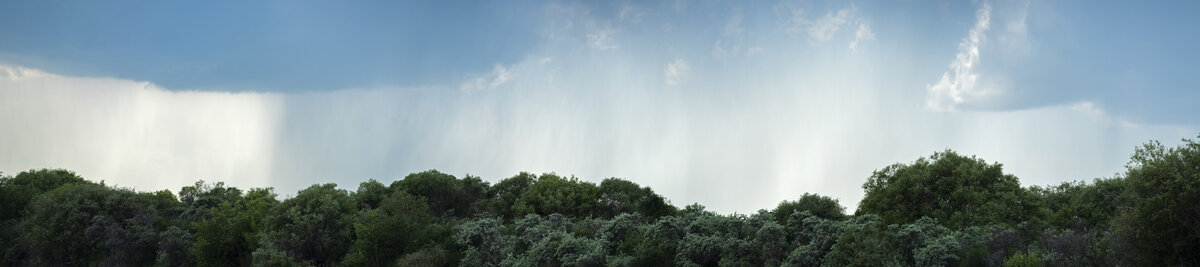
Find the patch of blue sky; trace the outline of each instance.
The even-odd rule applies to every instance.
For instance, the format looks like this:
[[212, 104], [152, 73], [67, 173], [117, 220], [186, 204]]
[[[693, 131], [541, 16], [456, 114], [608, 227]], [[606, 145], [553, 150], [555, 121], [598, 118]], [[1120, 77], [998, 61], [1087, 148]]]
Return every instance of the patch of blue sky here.
[[10, 63], [76, 75], [107, 76], [150, 81], [173, 90], [277, 91], [283, 92], [400, 85], [411, 86], [460, 79], [468, 73], [490, 69], [493, 63], [519, 60], [539, 41], [538, 25], [542, 11], [538, 2], [520, 4], [489, 1], [469, 2], [443, 2], [389, 1], [367, 2], [267, 1], [162, 2], [148, 1], [77, 2], [37, 1], [6, 1], [0, 9], [0, 59]]

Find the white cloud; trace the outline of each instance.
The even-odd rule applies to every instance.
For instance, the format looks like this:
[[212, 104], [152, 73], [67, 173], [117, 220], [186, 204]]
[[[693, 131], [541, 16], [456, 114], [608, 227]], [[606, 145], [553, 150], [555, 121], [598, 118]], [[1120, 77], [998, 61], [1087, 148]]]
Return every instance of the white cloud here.
[[1083, 101], [1075, 104], [1071, 106], [1071, 109], [1095, 116], [1105, 116], [1105, 111], [1092, 102], [1088, 101]]
[[160, 89], [150, 83], [116, 79], [61, 76], [32, 69], [0, 65], [0, 119], [0, 124], [6, 129], [0, 132], [0, 170], [8, 174], [33, 168], [66, 168], [77, 172], [88, 179], [105, 180], [109, 184], [147, 190], [178, 189], [199, 179], [222, 181], [241, 187], [272, 186], [275, 142], [279, 127], [282, 107], [281, 95], [268, 93], [174, 92]]
[[591, 47], [602, 50], [608, 50], [620, 48], [610, 36], [615, 31], [606, 29], [595, 32], [587, 34], [588, 43]]
[[976, 18], [977, 22], [969, 32], [968, 36], [958, 45], [958, 53], [955, 59], [949, 66], [950, 70], [944, 73], [936, 84], [927, 86], [926, 108], [938, 111], [957, 111], [957, 106], [972, 97], [978, 97], [987, 93], [987, 91], [977, 87], [979, 76], [975, 70], [980, 58], [980, 48], [983, 44], [986, 32], [990, 26], [991, 7], [989, 3], [984, 2], [982, 7], [978, 10]]
[[813, 19], [805, 18], [803, 10], [793, 10], [792, 15], [789, 22], [791, 25], [788, 31], [795, 33], [797, 32], [807, 34], [814, 43], [826, 42], [832, 39], [834, 34], [838, 32], [842, 26], [848, 23], [854, 16], [855, 9], [851, 6], [850, 8], [842, 9], [835, 12], [827, 12], [824, 16]]
[[846, 24], [851, 12], [850, 8], [837, 11], [836, 15], [833, 13], [828, 13], [823, 17], [815, 21], [809, 26], [807, 31], [810, 37], [819, 42], [827, 41], [831, 39], [833, 34], [844, 24]]
[[14, 81], [18, 81], [24, 79], [32, 79], [37, 78], [40, 76], [45, 75], [45, 73], [41, 71], [36, 69], [32, 69], [21, 67], [16, 67], [10, 66], [0, 65], [0, 77], [2, 77]]
[[855, 39], [849, 43], [849, 48], [852, 50], [856, 50], [859, 43], [870, 40], [874, 40], [875, 36], [871, 29], [867, 23], [860, 23], [859, 29], [855, 31]]
[[723, 28], [720, 39], [715, 42], [710, 52], [711, 56], [719, 59], [735, 56], [751, 56], [761, 52], [762, 48], [757, 46], [746, 47], [748, 42], [745, 36], [747, 32], [742, 25], [743, 16], [739, 11], [731, 16]]
[[[461, 91], [468, 92], [496, 88], [504, 84], [516, 76], [516, 73], [511, 70], [511, 67], [506, 69], [503, 65], [496, 64], [490, 74], [465, 81], [461, 83], [459, 88]], [[549, 62], [550, 58], [547, 57], [542, 59], [542, 63]]]
[[667, 85], [678, 85], [686, 82], [689, 77], [690, 73], [690, 68], [689, 64], [685, 61], [681, 59], [677, 59], [673, 62], [669, 63], [666, 67], [664, 71], [665, 78]]

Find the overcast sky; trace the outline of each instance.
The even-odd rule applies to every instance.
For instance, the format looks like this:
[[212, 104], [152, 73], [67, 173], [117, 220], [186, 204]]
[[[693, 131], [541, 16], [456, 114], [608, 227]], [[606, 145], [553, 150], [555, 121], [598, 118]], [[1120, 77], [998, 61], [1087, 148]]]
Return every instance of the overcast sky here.
[[852, 212], [862, 197], [861, 185], [874, 170], [948, 149], [998, 162], [1028, 186], [1112, 176], [1122, 171], [1135, 146], [1153, 139], [1172, 145], [1200, 131], [1200, 30], [1200, 21], [1192, 13], [1200, 2], [992, 1], [676, 1], [365, 2], [235, 1], [213, 3], [0, 1], [0, 171], [10, 175], [31, 168], [67, 168], [91, 179], [142, 190], [177, 189], [200, 179], [247, 187], [273, 186], [285, 196], [314, 183], [334, 182], [350, 190], [369, 177], [388, 182], [422, 170], [435, 169], [460, 176], [470, 174], [494, 182], [522, 171], [571, 175], [593, 182], [616, 176], [647, 185], [679, 206], [697, 202], [717, 211], [749, 213], [810, 192], [836, 197]]

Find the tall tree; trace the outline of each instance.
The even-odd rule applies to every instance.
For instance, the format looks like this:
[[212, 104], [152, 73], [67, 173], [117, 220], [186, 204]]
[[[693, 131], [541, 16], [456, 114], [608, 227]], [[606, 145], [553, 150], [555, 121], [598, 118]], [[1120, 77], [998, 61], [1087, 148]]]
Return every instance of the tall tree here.
[[364, 211], [357, 221], [353, 226], [355, 233], [355, 241], [344, 263], [354, 266], [383, 266], [394, 265], [399, 256], [418, 250], [424, 245], [431, 244], [435, 233], [426, 230], [432, 219], [428, 212], [429, 209], [423, 198], [402, 191], [393, 194], [382, 201], [379, 208]]
[[461, 180], [452, 175], [439, 172], [434, 170], [411, 174], [402, 180], [394, 182], [390, 187], [394, 190], [402, 190], [414, 195], [426, 198], [432, 213], [439, 216], [446, 215], [461, 217], [466, 217], [472, 214], [472, 205], [477, 201], [486, 197], [481, 194], [485, 194], [488, 185], [476, 177], [469, 176]]
[[358, 209], [363, 209], [368, 210], [378, 208], [382, 201], [392, 194], [393, 190], [390, 189], [374, 179], [369, 179], [368, 181], [360, 183], [358, 190], [353, 195], [357, 205]]
[[1130, 240], [1144, 264], [1161, 266], [1180, 265], [1191, 266], [1200, 265], [1200, 221], [1200, 159], [1200, 144], [1195, 140], [1183, 139], [1183, 145], [1176, 147], [1166, 148], [1157, 141], [1150, 142], [1137, 149], [1132, 157], [1125, 175], [1129, 185], [1128, 189], [1133, 205], [1122, 214], [1123, 225], [1118, 226], [1118, 232]]
[[929, 159], [923, 157], [910, 164], [895, 164], [874, 172], [863, 186], [866, 195], [859, 205], [858, 214], [878, 214], [886, 224], [899, 224], [911, 222], [925, 216], [935, 219], [949, 227], [957, 229], [965, 226], [997, 224], [1011, 226], [1037, 217], [1039, 210], [1037, 199], [1030, 191], [1020, 186], [1017, 177], [1003, 172], [1001, 163], [988, 164], [981, 158], [963, 156], [953, 151], [934, 153]]
[[200, 266], [223, 266], [235, 263], [243, 266], [251, 264], [252, 252], [258, 248], [259, 235], [264, 229], [267, 215], [271, 208], [279, 203], [272, 188], [256, 188], [247, 192], [245, 196], [233, 202], [224, 202], [211, 211], [211, 217], [194, 223], [195, 239], [191, 252], [195, 255]]
[[610, 178], [602, 180], [599, 186], [600, 199], [604, 217], [613, 217], [623, 213], [637, 213], [654, 218], [670, 215], [676, 211], [674, 207], [667, 203], [663, 197], [654, 193], [654, 191], [648, 187], [642, 187], [630, 181], [618, 178]]
[[59, 169], [26, 170], [12, 177], [0, 176], [0, 257], [0, 265], [16, 265], [18, 261], [22, 261], [23, 253], [16, 246], [19, 233], [17, 226], [21, 218], [27, 217], [27, 210], [30, 204], [41, 194], [67, 184], [75, 184], [90, 183], [71, 171]]
[[0, 221], [7, 221], [24, 216], [27, 206], [33, 201], [36, 196], [64, 185], [71, 184], [91, 183], [71, 171], [60, 169], [42, 169], [40, 170], [31, 170], [22, 172], [13, 177], [6, 177], [0, 176]]
[[260, 237], [260, 246], [253, 255], [255, 262], [265, 264], [283, 262], [323, 266], [336, 264], [347, 254], [353, 234], [353, 224], [355, 220], [356, 206], [355, 202], [345, 190], [337, 189], [335, 184], [314, 185], [301, 191], [293, 198], [284, 201], [273, 208], [267, 217], [265, 231]]
[[522, 172], [517, 175], [502, 180], [488, 189], [488, 194], [490, 198], [485, 200], [484, 210], [505, 220], [512, 220], [518, 217], [514, 208], [517, 202], [526, 191], [530, 187], [536, 182], [537, 176], [526, 172]]

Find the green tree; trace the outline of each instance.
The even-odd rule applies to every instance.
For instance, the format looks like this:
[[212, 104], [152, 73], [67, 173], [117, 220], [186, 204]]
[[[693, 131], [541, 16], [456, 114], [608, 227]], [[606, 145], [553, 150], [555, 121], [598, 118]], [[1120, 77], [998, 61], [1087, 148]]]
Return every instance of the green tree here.
[[603, 179], [599, 185], [600, 201], [603, 207], [603, 215], [610, 218], [623, 213], [637, 213], [642, 214], [651, 218], [656, 218], [673, 214], [676, 208], [667, 203], [664, 198], [654, 193], [654, 191], [648, 187], [640, 187], [635, 183], [623, 179], [615, 178]]
[[1010, 174], [1004, 174], [1000, 163], [988, 164], [979, 158], [963, 156], [950, 150], [933, 154], [929, 159], [921, 158], [910, 164], [895, 164], [874, 172], [863, 186], [866, 194], [856, 214], [878, 214], [886, 224], [901, 224], [911, 222], [925, 216], [936, 219], [944, 225], [954, 229], [975, 225], [998, 224], [1012, 226], [1038, 217], [1040, 208], [1036, 197], [1028, 190], [1021, 187], [1017, 178]]
[[21, 228], [21, 239], [28, 250], [33, 265], [122, 265], [142, 266], [154, 264], [157, 256], [160, 229], [155, 227], [164, 225], [158, 211], [154, 209], [153, 200], [126, 189], [111, 189], [101, 185], [85, 183], [64, 185], [43, 194], [30, 207], [29, 214]]
[[900, 266], [903, 261], [903, 253], [895, 248], [899, 247], [888, 231], [888, 227], [882, 223], [880, 218], [872, 214], [856, 216], [845, 223], [843, 231], [829, 253], [825, 256], [824, 265], [833, 266]]
[[179, 199], [185, 206], [192, 207], [198, 210], [207, 211], [207, 209], [215, 208], [221, 204], [236, 201], [242, 197], [242, 191], [234, 187], [226, 187], [224, 182], [210, 183], [206, 183], [203, 181], [198, 181], [193, 185], [184, 187], [180, 190]]
[[337, 189], [335, 184], [314, 185], [298, 192], [295, 197], [284, 201], [273, 207], [267, 217], [264, 232], [260, 237], [260, 247], [252, 254], [256, 264], [267, 262], [286, 262], [326, 266], [338, 263], [347, 253], [352, 239], [356, 212], [355, 203], [346, 190]]
[[27, 210], [29, 206], [39, 195], [64, 185], [90, 183], [71, 171], [59, 169], [42, 169], [40, 170], [31, 170], [22, 172], [13, 177], [0, 175], [0, 257], [0, 265], [17, 265], [18, 261], [23, 261], [23, 252], [16, 246], [19, 233], [17, 227], [21, 219], [27, 216]]
[[379, 208], [364, 211], [357, 222], [353, 225], [356, 237], [349, 253], [345, 261], [346, 265], [355, 266], [377, 266], [392, 265], [400, 255], [415, 251], [424, 245], [432, 243], [433, 238], [432, 233], [426, 230], [432, 219], [428, 213], [429, 209], [423, 198], [402, 191], [391, 195], [382, 201]]
[[675, 263], [678, 266], [715, 266], [722, 262], [727, 262], [736, 256], [741, 245], [739, 241], [730, 237], [719, 235], [712, 235], [689, 233], [679, 242], [679, 247], [676, 254]]
[[750, 251], [752, 258], [756, 259], [756, 265], [763, 266], [779, 266], [787, 256], [789, 246], [786, 237], [786, 229], [781, 225], [773, 221], [767, 220], [756, 232], [751, 243], [752, 247]]
[[487, 211], [487, 200], [492, 198], [489, 183], [476, 176], [468, 175], [459, 180], [458, 190], [460, 199], [459, 202], [462, 206], [463, 212], [459, 212], [460, 217], [464, 217], [483, 213]]
[[406, 255], [397, 261], [396, 266], [404, 267], [450, 266], [450, 263], [447, 254], [449, 253], [438, 245], [434, 247], [428, 247]]
[[1011, 257], [1005, 262], [1004, 267], [1039, 267], [1044, 266], [1042, 259], [1032, 254], [1020, 253]]
[[526, 172], [521, 172], [519, 175], [504, 179], [492, 186], [488, 190], [488, 194], [490, 198], [486, 200], [483, 209], [489, 213], [499, 216], [505, 220], [511, 220], [525, 215], [523, 214], [518, 215], [514, 208], [516, 204], [524, 193], [537, 181], [537, 176]]
[[[1193, 251], [1200, 250], [1200, 194], [1200, 143], [1186, 139], [1181, 147], [1167, 148], [1154, 141], [1138, 149], [1122, 177], [1024, 189], [1012, 175], [1002, 173], [1001, 165], [947, 151], [906, 164], [895, 164], [873, 173], [864, 186], [867, 194], [855, 216], [848, 217], [835, 199], [810, 193], [753, 214], [720, 215], [696, 203], [678, 210], [648, 188], [613, 177], [595, 184], [570, 177], [522, 173], [491, 186], [476, 176], [456, 177], [434, 171], [415, 173], [387, 187], [375, 180], [364, 181], [353, 194], [332, 184], [314, 185], [281, 202], [270, 188], [244, 191], [218, 183], [197, 182], [180, 190], [178, 199], [171, 191], [136, 192], [88, 182], [66, 170], [33, 170], [10, 177], [0, 176], [5, 256], [0, 265], [112, 265], [209, 266], [222, 265], [291, 266], [445, 266], [662, 266], [934, 266], [1139, 265], [1191, 266], [1200, 263]], [[437, 211], [425, 196], [437, 197], [441, 207]]]
[[624, 213], [615, 217], [604, 225], [597, 233], [598, 237], [603, 243], [605, 250], [611, 254], [623, 254], [627, 255], [634, 254], [644, 240], [644, 234], [643, 229], [645, 226], [641, 221], [641, 215], [636, 213], [632, 214]]
[[844, 229], [832, 249], [823, 260], [823, 265], [842, 266], [949, 266], [957, 264], [964, 249], [972, 241], [967, 239], [969, 234], [951, 230], [939, 224], [932, 218], [924, 217], [912, 223], [901, 225], [883, 225], [877, 216], [868, 214], [856, 217], [844, 223]]
[[402, 180], [394, 182], [390, 187], [394, 190], [402, 190], [414, 195], [422, 197], [426, 199], [433, 214], [438, 216], [449, 215], [460, 217], [466, 217], [472, 215], [472, 207], [476, 201], [486, 198], [487, 184], [477, 177], [469, 176], [461, 180], [451, 175], [439, 172], [435, 170], [431, 170], [423, 172], [410, 174]]
[[457, 226], [454, 235], [455, 243], [466, 248], [460, 266], [499, 266], [503, 260], [511, 256], [515, 241], [511, 235], [506, 234], [502, 221], [494, 218], [485, 218], [466, 222]]
[[555, 232], [568, 232], [575, 226], [573, 221], [561, 214], [552, 214], [548, 216], [543, 216], [536, 214], [528, 214], [523, 218], [513, 223], [514, 233], [513, 242], [513, 254], [522, 254], [546, 237]]
[[1132, 246], [1140, 256], [1139, 260], [1148, 265], [1166, 266], [1177, 265], [1200, 265], [1200, 221], [1200, 159], [1200, 144], [1195, 140], [1183, 139], [1183, 144], [1177, 147], [1167, 148], [1156, 141], [1150, 142], [1137, 149], [1132, 157], [1125, 174], [1128, 184], [1128, 192], [1133, 204], [1121, 216], [1127, 217], [1120, 220], [1127, 224], [1119, 227], [1118, 233], [1131, 240]]
[[1056, 266], [1090, 266], [1113, 265], [1127, 265], [1120, 261], [1111, 254], [1108, 232], [1098, 231], [1092, 228], [1078, 228], [1076, 229], [1049, 229], [1040, 233], [1037, 239], [1037, 247], [1044, 250], [1044, 254], [1052, 256], [1050, 260], [1046, 260], [1045, 264]]
[[675, 257], [679, 246], [679, 241], [682, 240], [687, 233], [686, 228], [689, 223], [683, 217], [669, 216], [660, 218], [650, 225], [646, 232], [646, 237], [647, 241], [643, 243], [644, 247], [635, 255], [639, 264], [645, 266], [664, 266], [674, 264]]
[[533, 244], [525, 253], [505, 262], [517, 266], [599, 266], [604, 263], [605, 255], [601, 242], [587, 237], [581, 237], [559, 230], [555, 230], [550, 232], [543, 238]]
[[593, 184], [573, 178], [565, 178], [552, 174], [544, 174], [538, 178], [536, 183], [532, 184], [518, 199], [514, 208], [517, 214], [533, 214], [546, 215], [558, 213], [573, 217], [586, 217], [595, 215], [600, 212], [599, 189]]
[[368, 181], [360, 183], [358, 190], [353, 195], [358, 208], [368, 210], [378, 208], [381, 202], [392, 194], [393, 190], [390, 189], [374, 179], [369, 179]]
[[31, 170], [22, 172], [13, 177], [0, 176], [0, 212], [0, 221], [12, 220], [24, 216], [27, 206], [33, 201], [36, 196], [64, 185], [73, 184], [91, 183], [80, 177], [73, 172], [61, 169], [43, 169], [39, 170]]
[[469, 211], [469, 203], [465, 205], [460, 203], [458, 193], [456, 189], [458, 185], [457, 178], [451, 175], [439, 172], [436, 169], [422, 172], [410, 174], [403, 179], [392, 183], [391, 188], [395, 191], [404, 191], [410, 194], [422, 197], [426, 199], [433, 214], [440, 216], [446, 214], [452, 215], [453, 212]]
[[181, 227], [172, 225], [167, 230], [160, 232], [160, 240], [158, 244], [159, 249], [155, 261], [155, 266], [192, 266], [197, 259], [189, 251], [193, 245], [194, 237], [192, 233]]
[[192, 254], [196, 256], [199, 266], [223, 266], [235, 263], [243, 266], [251, 264], [252, 252], [258, 248], [258, 241], [259, 235], [264, 229], [267, 216], [271, 209], [279, 203], [272, 188], [257, 188], [249, 190], [244, 197], [232, 202], [225, 202], [211, 211], [211, 217], [197, 222], [192, 226], [195, 230], [195, 242], [191, 250]]
[[807, 211], [818, 217], [831, 220], [841, 220], [845, 219], [845, 208], [840, 205], [838, 201], [829, 197], [805, 193], [797, 201], [783, 201], [771, 212], [777, 223], [786, 224], [788, 219], [796, 212]]
[[902, 252], [906, 264], [912, 266], [948, 266], [957, 262], [960, 258], [959, 252], [963, 251], [966, 244], [960, 235], [939, 224], [935, 219], [924, 217], [912, 223], [901, 225], [892, 225], [888, 227], [896, 241], [896, 249]]
[[815, 216], [809, 211], [793, 212], [785, 226], [787, 238], [795, 245], [793, 250], [787, 255], [784, 266], [823, 266], [826, 256], [830, 252], [843, 232], [846, 223], [827, 219]]
[[1104, 179], [1095, 179], [1092, 183], [1076, 182], [1065, 182], [1056, 186], [1043, 188], [1039, 187], [1032, 188], [1035, 192], [1042, 196], [1043, 200], [1042, 206], [1047, 209], [1048, 214], [1047, 221], [1054, 226], [1062, 228], [1082, 228], [1107, 229], [1112, 218], [1116, 216], [1120, 208], [1128, 206], [1130, 202], [1125, 194], [1127, 184], [1125, 179], [1121, 177]]

